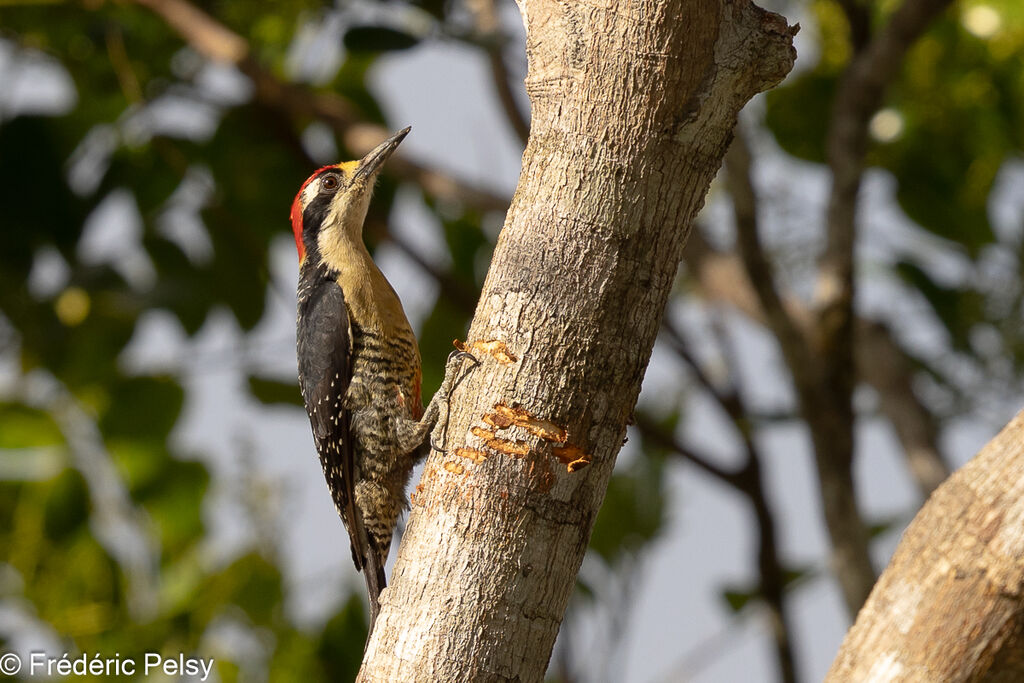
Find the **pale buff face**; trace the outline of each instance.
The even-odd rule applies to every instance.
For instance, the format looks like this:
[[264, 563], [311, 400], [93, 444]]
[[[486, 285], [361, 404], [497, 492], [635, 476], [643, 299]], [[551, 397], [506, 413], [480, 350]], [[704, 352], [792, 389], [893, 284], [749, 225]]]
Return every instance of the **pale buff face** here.
[[381, 168], [411, 129], [407, 127], [381, 143], [361, 159], [321, 168], [305, 182], [292, 204], [291, 218], [300, 260], [304, 262], [306, 241], [312, 238], [324, 264], [339, 271], [344, 267], [353, 250], [365, 252], [362, 240], [362, 230], [376, 180]]
[[309, 201], [322, 192], [332, 192], [324, 183], [338, 182], [338, 187], [334, 190], [327, 214], [317, 238], [319, 250], [324, 261], [329, 265], [339, 267], [344, 261], [342, 253], [353, 246], [362, 244], [362, 229], [372, 195], [377, 173], [364, 177], [357, 177], [353, 174], [359, 162], [351, 162], [339, 165], [337, 176], [325, 175], [309, 185], [303, 193], [310, 192]]

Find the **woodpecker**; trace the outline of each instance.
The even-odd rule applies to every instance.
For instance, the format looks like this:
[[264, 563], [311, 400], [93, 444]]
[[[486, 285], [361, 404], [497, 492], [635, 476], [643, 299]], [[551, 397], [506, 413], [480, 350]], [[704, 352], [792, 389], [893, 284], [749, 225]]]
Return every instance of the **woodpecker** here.
[[379, 170], [409, 132], [408, 126], [379, 145], [360, 160], [322, 167], [303, 183], [291, 206], [290, 216], [300, 263], [297, 293], [297, 349], [299, 382], [323, 471], [337, 510], [349, 535], [354, 564], [364, 575], [369, 596], [371, 632], [379, 609], [379, 595], [386, 583], [384, 568], [399, 513], [407, 506], [405, 490], [414, 465], [429, 452], [426, 437], [438, 419], [441, 401], [450, 393], [457, 357], [450, 358], [443, 384], [424, 412], [420, 396], [421, 362], [417, 341], [396, 293], [372, 259], [362, 240], [362, 228]]

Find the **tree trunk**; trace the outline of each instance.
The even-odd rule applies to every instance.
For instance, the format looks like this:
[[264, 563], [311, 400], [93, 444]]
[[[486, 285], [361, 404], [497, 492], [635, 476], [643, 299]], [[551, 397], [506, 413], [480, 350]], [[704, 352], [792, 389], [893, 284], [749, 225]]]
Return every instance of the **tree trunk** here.
[[606, 0], [589, 4], [552, 0], [522, 0], [529, 64], [526, 87], [532, 102], [532, 127], [519, 184], [498, 242], [466, 345], [482, 362], [454, 393], [446, 439], [439, 427], [434, 440], [445, 441], [445, 453], [433, 452], [413, 496], [409, 522], [359, 677], [364, 681], [541, 681], [643, 378], [688, 230], [728, 145], [738, 112], [750, 97], [782, 80], [794, 61], [792, 30], [781, 17], [759, 10], [747, 0]]
[[1024, 411], [1020, 414], [969, 463], [938, 488], [908, 528], [890, 564], [878, 582], [843, 643], [827, 681], [1024, 681], [1024, 446]]

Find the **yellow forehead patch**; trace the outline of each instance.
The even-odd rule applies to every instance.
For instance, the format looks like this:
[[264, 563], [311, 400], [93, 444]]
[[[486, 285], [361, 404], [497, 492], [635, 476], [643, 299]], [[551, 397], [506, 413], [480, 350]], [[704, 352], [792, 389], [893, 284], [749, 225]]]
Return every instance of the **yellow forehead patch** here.
[[359, 164], [359, 161], [348, 161], [337, 165], [337, 168], [342, 171], [346, 178], [350, 178], [357, 168]]

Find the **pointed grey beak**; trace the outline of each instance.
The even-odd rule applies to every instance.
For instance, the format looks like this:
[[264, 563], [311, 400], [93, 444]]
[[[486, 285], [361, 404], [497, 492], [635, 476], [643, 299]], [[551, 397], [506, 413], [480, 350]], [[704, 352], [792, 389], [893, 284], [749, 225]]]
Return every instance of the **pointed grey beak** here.
[[393, 153], [398, 146], [411, 130], [411, 127], [406, 127], [395, 134], [380, 144], [360, 160], [359, 165], [354, 175], [354, 180], [366, 180], [373, 176]]

